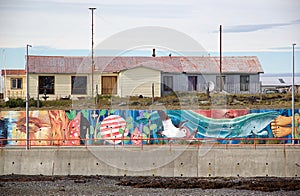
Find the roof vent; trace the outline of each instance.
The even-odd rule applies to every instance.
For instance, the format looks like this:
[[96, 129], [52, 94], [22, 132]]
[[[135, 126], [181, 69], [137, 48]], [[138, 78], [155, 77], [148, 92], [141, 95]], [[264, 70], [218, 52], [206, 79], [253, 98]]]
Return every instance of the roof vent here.
[[156, 56], [155, 49], [154, 47], [153, 50], [152, 57], [155, 57]]

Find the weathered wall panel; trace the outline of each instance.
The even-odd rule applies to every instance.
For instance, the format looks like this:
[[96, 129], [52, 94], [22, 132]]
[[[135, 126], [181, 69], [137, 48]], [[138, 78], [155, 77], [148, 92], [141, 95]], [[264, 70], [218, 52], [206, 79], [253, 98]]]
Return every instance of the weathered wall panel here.
[[155, 70], [143, 67], [139, 67], [125, 71], [124, 70], [120, 76], [121, 92], [122, 92], [121, 96], [123, 97], [132, 96], [137, 96], [142, 95], [146, 97], [151, 97], [152, 95], [152, 84], [154, 84], [154, 96], [156, 97], [160, 97], [160, 91], [161, 93], [160, 86], [161, 86], [160, 81], [161, 81], [160, 76], [160, 71]]

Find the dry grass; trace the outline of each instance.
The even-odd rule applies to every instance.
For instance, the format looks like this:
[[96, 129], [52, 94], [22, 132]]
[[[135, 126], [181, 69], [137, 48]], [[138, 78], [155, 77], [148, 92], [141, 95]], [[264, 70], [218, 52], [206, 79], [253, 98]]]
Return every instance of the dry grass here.
[[[99, 96], [97, 105], [93, 99], [69, 100], [41, 101], [41, 108], [34, 107], [30, 107], [30, 110], [36, 110], [59, 109], [65, 110], [78, 109], [219, 109], [264, 109], [291, 108], [292, 106], [291, 100], [292, 100], [291, 94], [229, 94], [211, 93], [209, 99], [205, 93], [174, 93], [167, 96], [151, 98], [145, 97], [144, 98], [138, 97], [130, 97], [122, 98], [114, 96]], [[0, 105], [0, 110], [25, 110], [25, 107], [9, 108], [2, 102]], [[299, 94], [295, 96], [295, 107], [299, 109], [300, 105], [299, 101], [300, 99]]]

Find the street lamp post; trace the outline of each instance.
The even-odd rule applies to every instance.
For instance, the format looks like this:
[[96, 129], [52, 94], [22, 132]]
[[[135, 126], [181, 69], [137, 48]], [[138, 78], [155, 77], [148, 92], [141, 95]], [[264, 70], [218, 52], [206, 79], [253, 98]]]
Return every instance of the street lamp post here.
[[220, 62], [219, 73], [220, 71], [219, 75], [220, 73], [219, 77], [220, 81], [219, 79], [220, 92], [222, 92], [223, 89], [222, 88], [223, 83], [222, 74], [222, 25], [220, 25]]
[[94, 39], [93, 41], [94, 37], [94, 16], [93, 18], [94, 14], [94, 10], [97, 8], [92, 7], [90, 8], [89, 8], [92, 12], [92, 44], [91, 48], [92, 48], [91, 56], [91, 60], [92, 74], [92, 82], [91, 80], [92, 86], [92, 98], [94, 98], [94, 57], [93, 59], [94, 55]]
[[296, 44], [294, 43], [292, 44], [293, 48], [293, 52], [292, 65], [293, 65], [292, 72], [292, 144], [294, 144], [294, 140], [295, 134], [294, 136], [295, 132], [294, 134], [295, 130], [295, 104], [294, 100], [295, 96], [294, 81], [294, 77], [295, 67], [294, 49]]
[[29, 73], [28, 62], [29, 58], [28, 53], [28, 48], [33, 46], [29, 45], [28, 43], [26, 46], [26, 150], [29, 150], [29, 138], [30, 140], [29, 135], [29, 76], [28, 71]]

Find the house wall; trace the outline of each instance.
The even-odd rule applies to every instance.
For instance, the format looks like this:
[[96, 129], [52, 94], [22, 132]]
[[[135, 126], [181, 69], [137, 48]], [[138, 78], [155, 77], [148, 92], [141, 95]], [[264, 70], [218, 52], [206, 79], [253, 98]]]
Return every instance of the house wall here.
[[37, 99], [38, 85], [38, 75], [36, 74], [29, 74], [29, 94], [30, 98], [32, 98]]
[[160, 97], [161, 95], [161, 76], [160, 71], [155, 70], [143, 67], [138, 67], [133, 69], [127, 70], [120, 72], [119, 77], [119, 90], [118, 94], [120, 97], [135, 96], [143, 95], [145, 97], [151, 97], [152, 95], [152, 84], [154, 84], [154, 96], [156, 97]]
[[[173, 91], [178, 92], [188, 92], [188, 76], [197, 76], [197, 92], [205, 92], [206, 88], [207, 82], [212, 81], [215, 85], [214, 90], [218, 90], [216, 82], [216, 75], [208, 74], [204, 75], [200, 74], [184, 74], [162, 73], [160, 71], [138, 66], [137, 68], [132, 69], [113, 74], [94, 74], [94, 95], [96, 95], [96, 86], [98, 83], [98, 94], [102, 94], [101, 89], [101, 76], [118, 76], [117, 87], [117, 95], [121, 97], [142, 95], [146, 97], [152, 97], [152, 83], [154, 83], [154, 96], [160, 97], [161, 95], [168, 94], [168, 92], [164, 92], [162, 81], [164, 76], [173, 76]], [[87, 74], [39, 74], [42, 75], [55, 75], [55, 95], [48, 94], [50, 100], [58, 99], [70, 95], [73, 99], [80, 97], [91, 96], [91, 76]], [[251, 93], [249, 94], [259, 93], [260, 89], [259, 78], [259, 74], [254, 74], [250, 75], [249, 91], [240, 91], [240, 74], [223, 74], [226, 78], [226, 82], [223, 89], [228, 92], [237, 94], [242, 93]], [[71, 95], [71, 76], [76, 76], [87, 76], [87, 94], [83, 95]], [[22, 75], [23, 81], [23, 90], [11, 90], [10, 77], [6, 78], [5, 85], [8, 89], [8, 95], [12, 96], [25, 98], [26, 92], [26, 77]], [[38, 86], [38, 74], [29, 74], [30, 97], [37, 98]], [[44, 95], [40, 94], [40, 100], [42, 96]]]
[[64, 97], [70, 95], [71, 95], [71, 75], [55, 75], [55, 97], [60, 98], [60, 97]]
[[166, 76], [173, 76], [173, 91], [187, 91], [187, 86], [185, 84], [187, 83], [187, 79], [186, 75], [182, 74], [166, 73], [162, 73], [161, 76], [161, 83], [162, 95], [164, 95], [170, 93], [169, 91], [164, 91], [163, 85], [164, 87], [163, 81], [163, 77]]
[[252, 94], [256, 93], [260, 93], [260, 83], [259, 74], [254, 74], [256, 75], [250, 75], [250, 93]]
[[[197, 76], [197, 91], [200, 92], [205, 92], [206, 88], [206, 85], [208, 81], [212, 81], [215, 85], [216, 81], [216, 75], [211, 75], [193, 74], [180, 74], [166, 73], [162, 73], [162, 82], [164, 76], [173, 76], [173, 91], [176, 92], [187, 92], [188, 90], [188, 76]], [[164, 95], [169, 93], [170, 92], [165, 92], [163, 88], [163, 83], [162, 85], [162, 94]]]
[[217, 90], [216, 79], [216, 75], [208, 74], [204, 74], [203, 77], [203, 83], [199, 85], [201, 86], [200, 90], [202, 90], [199, 92], [205, 92], [207, 87], [207, 83], [210, 82], [211, 82], [215, 85], [214, 86], [213, 90]]
[[[13, 75], [9, 76], [6, 76], [4, 79], [4, 87], [3, 91], [4, 95], [4, 98], [20, 98], [25, 99], [26, 95], [26, 76], [24, 75]], [[11, 86], [11, 79], [13, 79], [14, 78], [22, 78], [22, 89], [12, 89]]]
[[[205, 92], [207, 87], [207, 83], [211, 81], [212, 82], [214, 83], [214, 90], [217, 91], [218, 89], [216, 78], [219, 75], [213, 74], [182, 74], [163, 73], [162, 78], [165, 76], [173, 76], [173, 91], [183, 92], [187, 92], [188, 90], [188, 76], [197, 76], [197, 91], [200, 92]], [[252, 94], [261, 92], [260, 91], [259, 76], [260, 75], [256, 74], [249, 75], [250, 82], [249, 85], [249, 91], [240, 91], [240, 74], [222, 74], [222, 76], [225, 76], [226, 80], [225, 84], [223, 84], [223, 89], [227, 92], [237, 94], [244, 93], [248, 93]], [[162, 94], [168, 94], [168, 92], [164, 92], [162, 87]]]
[[[162, 73], [162, 81], [164, 76], [173, 76], [173, 91], [184, 92], [188, 91], [188, 76], [197, 76], [197, 90], [201, 92], [205, 90], [205, 86], [206, 80], [204, 75], [198, 74], [180, 74], [166, 73]], [[167, 94], [167, 92], [164, 92], [162, 87], [162, 94]], [[163, 84], [162, 85], [163, 87]]]
[[[29, 74], [29, 89], [30, 97], [37, 99], [38, 94], [38, 77], [41, 76], [54, 76], [55, 78], [55, 94], [48, 94], [46, 95], [50, 97], [46, 100], [51, 100], [60, 99], [61, 97], [65, 97], [71, 95], [72, 99], [79, 97], [88, 96], [92, 95], [91, 94], [91, 77], [87, 74]], [[79, 95], [72, 95], [71, 92], [71, 77], [74, 76], [87, 76], [87, 94]], [[43, 94], [39, 94], [40, 101], [41, 100], [43, 100], [42, 95], [43, 97]], [[96, 81], [98, 76], [97, 75], [94, 77], [94, 81]], [[96, 85], [96, 82], [93, 84]], [[96, 89], [93, 90], [96, 92]]]
[[239, 94], [252, 94], [259, 93], [260, 91], [259, 76], [260, 75], [256, 74], [249, 75], [249, 91], [240, 91], [240, 78], [241, 74], [228, 74], [226, 75], [225, 73], [226, 81], [226, 82], [224, 86], [224, 90], [230, 93]]

